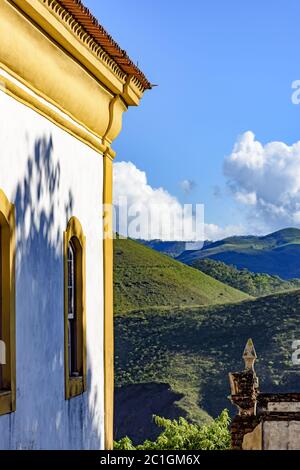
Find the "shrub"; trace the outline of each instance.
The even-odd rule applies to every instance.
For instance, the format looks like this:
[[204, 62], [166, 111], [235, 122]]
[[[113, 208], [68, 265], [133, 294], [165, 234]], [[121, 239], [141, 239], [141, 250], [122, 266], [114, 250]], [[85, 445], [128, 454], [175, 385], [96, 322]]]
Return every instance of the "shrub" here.
[[171, 420], [158, 417], [154, 417], [156, 424], [160, 427], [164, 429], [155, 442], [147, 440], [141, 445], [134, 446], [130, 438], [126, 437], [115, 443], [114, 449], [119, 450], [225, 450], [230, 448], [230, 436], [229, 427], [230, 419], [227, 410], [224, 410], [221, 415], [210, 423], [205, 425], [190, 424], [183, 417], [178, 420]]

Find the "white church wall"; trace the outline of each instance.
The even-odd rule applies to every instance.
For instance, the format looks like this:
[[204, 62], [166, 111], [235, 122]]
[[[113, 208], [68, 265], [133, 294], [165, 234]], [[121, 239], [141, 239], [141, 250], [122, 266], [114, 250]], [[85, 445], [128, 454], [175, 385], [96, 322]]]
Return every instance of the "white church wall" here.
[[[104, 446], [103, 424], [104, 418], [103, 353], [103, 285], [102, 214], [103, 169], [102, 156], [34, 111], [0, 91], [0, 187], [16, 207], [17, 229], [16, 285], [17, 411], [9, 415], [0, 416], [0, 449], [98, 449]], [[63, 234], [70, 216], [76, 216], [80, 221], [86, 236], [86, 275], [87, 373], [88, 385], [86, 394], [66, 401], [64, 395], [64, 285], [63, 262]]]

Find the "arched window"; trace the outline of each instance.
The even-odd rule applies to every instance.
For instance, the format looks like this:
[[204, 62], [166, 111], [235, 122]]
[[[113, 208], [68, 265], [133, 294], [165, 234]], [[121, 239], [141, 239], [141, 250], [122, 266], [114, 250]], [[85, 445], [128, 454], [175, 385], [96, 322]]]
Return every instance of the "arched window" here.
[[76, 250], [74, 240], [70, 240], [68, 248], [68, 340], [69, 368], [70, 376], [75, 376], [79, 374], [77, 363], [76, 350], [77, 337], [76, 310], [75, 300], [76, 296], [76, 268], [75, 264], [76, 262]]
[[15, 272], [14, 268], [15, 264], [15, 210], [14, 205], [10, 204], [3, 192], [0, 189], [0, 415], [6, 414], [15, 411], [16, 407], [16, 385], [15, 342]]
[[85, 238], [79, 221], [74, 216], [69, 222], [64, 238], [65, 274], [65, 393], [66, 399], [82, 394], [86, 389], [86, 342], [85, 338], [86, 334], [85, 329]]

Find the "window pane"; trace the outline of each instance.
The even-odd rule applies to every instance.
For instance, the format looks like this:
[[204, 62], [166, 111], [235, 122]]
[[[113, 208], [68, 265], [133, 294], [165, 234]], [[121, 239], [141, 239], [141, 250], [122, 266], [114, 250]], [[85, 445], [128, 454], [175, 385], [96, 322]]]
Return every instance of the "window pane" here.
[[71, 377], [77, 375], [77, 333], [76, 310], [76, 265], [75, 267], [76, 259], [76, 252], [74, 244], [70, 241], [68, 248], [68, 345], [69, 367], [69, 372]]
[[68, 318], [70, 319], [75, 318], [75, 252], [72, 243], [70, 243], [68, 249]]

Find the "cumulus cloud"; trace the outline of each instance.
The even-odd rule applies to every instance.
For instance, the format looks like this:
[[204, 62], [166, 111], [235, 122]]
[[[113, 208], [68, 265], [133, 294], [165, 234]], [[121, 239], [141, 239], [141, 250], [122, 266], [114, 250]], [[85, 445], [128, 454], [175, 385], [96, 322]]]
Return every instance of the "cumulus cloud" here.
[[127, 235], [133, 238], [194, 241], [214, 240], [235, 234], [243, 233], [243, 227], [230, 226], [223, 229], [217, 225], [211, 224], [204, 224], [204, 214], [202, 204], [197, 208], [191, 206], [185, 207], [173, 196], [163, 188], [153, 188], [148, 182], [146, 173], [140, 170], [132, 162], [119, 162], [114, 164], [114, 203], [116, 210], [116, 219], [115, 223], [116, 229], [123, 235]]
[[242, 204], [243, 204], [251, 206], [252, 205], [256, 205], [257, 201], [256, 193], [254, 192], [248, 192], [250, 193], [245, 192], [241, 192], [237, 191], [236, 193], [235, 191], [235, 196], [236, 200]]
[[215, 224], [204, 224], [205, 240], [216, 241], [214, 240], [219, 240], [235, 235], [237, 236], [246, 234], [245, 230], [245, 226], [242, 224], [237, 225], [231, 224], [233, 225], [228, 225], [223, 228]]
[[268, 229], [274, 229], [284, 226], [299, 224], [300, 220], [300, 141], [289, 146], [283, 142], [270, 142], [264, 145], [256, 139], [253, 132], [249, 131], [241, 135], [235, 144], [232, 153], [225, 159], [224, 170], [229, 186], [237, 201], [247, 207], [249, 217], [259, 225]]
[[193, 214], [191, 213], [186, 216], [185, 223], [183, 227], [182, 207], [178, 200], [163, 188], [152, 188], [148, 183], [146, 173], [140, 170], [132, 162], [122, 162], [114, 164], [114, 204], [117, 209], [117, 228], [123, 235], [127, 235], [133, 238], [170, 240], [195, 239], [192, 233], [193, 229]]

